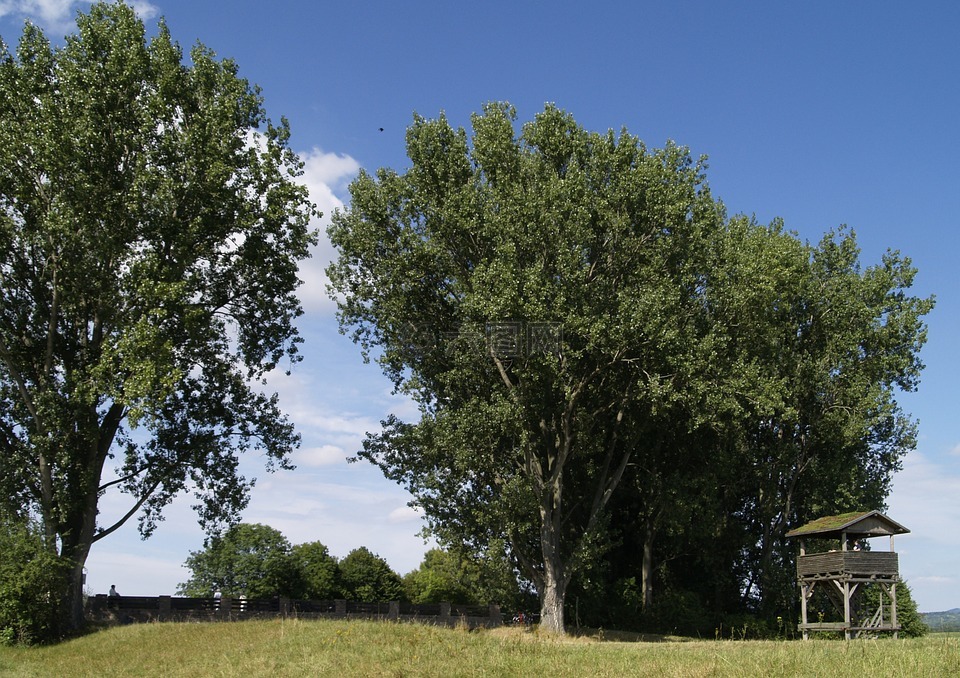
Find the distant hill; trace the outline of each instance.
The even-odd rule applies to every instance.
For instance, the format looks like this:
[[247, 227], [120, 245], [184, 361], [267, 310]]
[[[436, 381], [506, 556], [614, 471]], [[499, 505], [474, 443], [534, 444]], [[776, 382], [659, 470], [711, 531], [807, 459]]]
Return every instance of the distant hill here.
[[937, 612], [921, 613], [922, 618], [932, 632], [960, 632], [960, 608], [955, 608], [947, 611]]

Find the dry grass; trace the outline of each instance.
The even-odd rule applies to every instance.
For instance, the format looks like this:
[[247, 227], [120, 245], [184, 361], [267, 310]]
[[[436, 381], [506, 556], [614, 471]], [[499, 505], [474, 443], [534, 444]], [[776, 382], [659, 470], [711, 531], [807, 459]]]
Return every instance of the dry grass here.
[[545, 676], [552, 678], [567, 676], [851, 676], [878, 675], [914, 677], [960, 675], [960, 638], [936, 634], [920, 640], [774, 642], [770, 641], [709, 641], [656, 638], [657, 642], [611, 640], [611, 634], [557, 638], [518, 628], [471, 632], [411, 624], [357, 622], [277, 620], [261, 622], [135, 625], [106, 630], [52, 647], [38, 648], [0, 648], [0, 676], [274, 676]]

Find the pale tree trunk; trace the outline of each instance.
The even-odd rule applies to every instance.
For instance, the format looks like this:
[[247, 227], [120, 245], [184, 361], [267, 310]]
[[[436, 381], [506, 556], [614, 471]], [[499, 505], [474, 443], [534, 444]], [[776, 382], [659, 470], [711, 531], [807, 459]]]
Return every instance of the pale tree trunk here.
[[564, 611], [565, 594], [569, 577], [563, 562], [560, 540], [562, 486], [557, 473], [541, 496], [541, 548], [543, 560], [543, 590], [539, 592], [541, 607], [540, 629], [548, 633], [563, 634], [565, 630]]
[[543, 541], [542, 545], [544, 566], [543, 575], [543, 589], [540, 593], [541, 612], [540, 617], [540, 629], [548, 633], [561, 634], [565, 633], [564, 607], [567, 584], [568, 580], [559, 550], [559, 536], [550, 522], [542, 527]]
[[541, 596], [541, 608], [540, 629], [550, 634], [563, 634], [565, 630], [564, 610], [565, 594], [565, 585], [555, 580], [551, 581], [547, 579], [545, 583], [544, 591]]

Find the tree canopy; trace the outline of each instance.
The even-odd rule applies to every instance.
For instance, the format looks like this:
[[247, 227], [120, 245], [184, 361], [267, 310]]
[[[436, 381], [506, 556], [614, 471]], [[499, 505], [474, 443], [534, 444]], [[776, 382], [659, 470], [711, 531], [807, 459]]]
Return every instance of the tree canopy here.
[[185, 563], [192, 573], [190, 579], [178, 586], [178, 592], [184, 595], [196, 597], [208, 597], [217, 589], [225, 595], [237, 597], [244, 595], [250, 598], [269, 598], [281, 595], [290, 596], [293, 592], [298, 578], [291, 556], [291, 546], [286, 537], [276, 529], [260, 524], [239, 523], [222, 534], [210, 538], [203, 550], [192, 552]]
[[345, 599], [361, 602], [384, 602], [405, 600], [405, 596], [401, 578], [383, 558], [363, 546], [351, 551], [338, 563], [339, 569], [341, 593]]
[[[518, 130], [512, 107], [493, 103], [472, 118], [472, 137], [440, 118], [415, 117], [407, 133], [408, 170], [361, 173], [351, 186], [351, 207], [335, 215], [328, 233], [340, 256], [327, 270], [341, 326], [421, 408], [418, 422], [389, 418], [358, 452], [412, 492], [441, 544], [463, 545], [479, 554], [500, 543], [541, 596], [541, 622], [546, 629], [562, 631], [567, 588], [599, 574], [597, 558], [629, 543], [641, 608], [652, 602], [656, 571], [664, 587], [693, 587], [698, 576], [714, 589], [688, 593], [718, 607], [772, 599], [789, 556], [781, 540], [787, 524], [835, 504], [881, 504], [902, 456], [913, 444], [913, 424], [897, 407], [895, 393], [916, 386], [925, 331], [921, 319], [933, 303], [906, 295], [915, 273], [908, 260], [890, 252], [880, 265], [862, 270], [852, 232], [830, 232], [818, 246], [806, 245], [776, 222], [765, 227], [743, 217], [729, 218], [706, 184], [706, 164], [675, 144], [652, 150], [627, 132], [588, 133], [569, 114], [550, 105]], [[657, 567], [657, 552], [683, 561], [690, 571]]]
[[[289, 128], [268, 120], [259, 91], [238, 75], [238, 66], [198, 44], [186, 59], [163, 22], [151, 40], [129, 5], [99, 3], [78, 16], [77, 33], [55, 48], [37, 27], [27, 23], [15, 53], [0, 45], [0, 495], [40, 516], [45, 541], [72, 570], [66, 624], [80, 623], [82, 568], [91, 545], [138, 514], [144, 537], [153, 531], [164, 507], [179, 493], [194, 492], [201, 522], [211, 530], [229, 523], [244, 505], [251, 482], [238, 473], [238, 454], [254, 449], [272, 464], [283, 465], [298, 439], [275, 397], [257, 385], [271, 371], [297, 361], [298, 265], [317, 236], [307, 226], [314, 212], [305, 187], [296, 183], [303, 164], [288, 146]], [[98, 524], [98, 502], [104, 492], [119, 490], [130, 497], [129, 511], [113, 524]]]

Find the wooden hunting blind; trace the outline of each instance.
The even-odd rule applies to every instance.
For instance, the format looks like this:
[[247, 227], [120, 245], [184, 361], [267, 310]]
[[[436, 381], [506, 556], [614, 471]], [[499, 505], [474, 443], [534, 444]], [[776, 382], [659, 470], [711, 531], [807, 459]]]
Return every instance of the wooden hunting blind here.
[[[799, 539], [800, 549], [796, 567], [801, 596], [801, 621], [799, 628], [806, 640], [811, 632], [843, 632], [846, 640], [866, 633], [889, 632], [896, 638], [900, 629], [897, 619], [896, 585], [899, 581], [898, 555], [894, 550], [894, 536], [910, 531], [876, 510], [820, 518], [787, 533], [786, 537]], [[819, 586], [844, 620], [840, 621], [826, 621], [823, 612], [819, 612], [817, 621], [810, 621], [808, 606]], [[805, 552], [808, 540], [839, 540], [838, 548], [812, 553]], [[866, 539], [889, 535], [889, 551], [865, 550]], [[869, 597], [863, 594], [871, 587], [877, 590]]]

